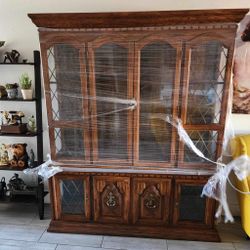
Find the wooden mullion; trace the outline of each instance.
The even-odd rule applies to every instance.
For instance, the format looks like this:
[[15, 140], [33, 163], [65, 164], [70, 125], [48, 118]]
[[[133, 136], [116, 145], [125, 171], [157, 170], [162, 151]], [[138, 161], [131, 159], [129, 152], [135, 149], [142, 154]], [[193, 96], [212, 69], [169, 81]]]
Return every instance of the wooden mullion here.
[[[134, 43], [130, 41], [128, 51], [128, 56], [127, 83], [127, 98], [130, 100], [132, 100], [134, 96], [133, 89], [133, 85], [134, 81], [133, 77], [134, 73]], [[134, 133], [133, 128], [134, 124], [133, 123], [133, 115], [134, 111], [130, 110], [128, 110], [127, 113], [127, 148], [128, 158], [128, 162], [132, 163], [133, 159], [133, 131]]]
[[[172, 92], [173, 90], [172, 97], [172, 108], [173, 106], [172, 114], [173, 118], [178, 117], [179, 100], [180, 84], [181, 75], [182, 57], [182, 43], [179, 43], [176, 50], [176, 63], [175, 78], [173, 87]], [[171, 148], [171, 152], [170, 150], [171, 155], [170, 162], [173, 162], [173, 164], [176, 160], [177, 154], [176, 156], [177, 149], [176, 151], [177, 137], [177, 131], [172, 125], [172, 131]], [[174, 163], [173, 166], [171, 167], [174, 167]]]
[[49, 130], [50, 145], [51, 157], [52, 159], [56, 159], [56, 152], [55, 137], [55, 129], [52, 125], [51, 127], [50, 125]]
[[90, 141], [89, 126], [89, 122], [88, 117], [89, 119], [88, 112], [88, 98], [85, 98], [88, 96], [87, 85], [87, 77], [86, 66], [85, 59], [86, 61], [85, 54], [85, 46], [81, 47], [79, 52], [80, 66], [80, 73], [81, 83], [82, 97], [83, 97], [82, 101], [82, 105], [83, 125], [82, 124], [84, 142], [84, 146], [85, 160], [90, 162]]
[[[183, 123], [184, 124], [186, 123], [187, 109], [188, 98], [189, 84], [190, 73], [191, 55], [191, 48], [186, 46], [185, 47], [185, 53], [183, 69], [182, 88], [181, 105], [180, 103], [181, 111], [180, 115]], [[177, 167], [179, 164], [179, 162], [183, 162], [184, 158], [184, 147], [183, 143], [180, 142], [178, 148], [178, 154]]]
[[208, 130], [214, 131], [218, 131], [223, 130], [223, 126], [220, 124], [203, 124], [191, 125], [187, 124], [189, 125], [183, 125], [183, 128], [188, 131], [210, 131]]
[[133, 164], [135, 165], [138, 163], [139, 159], [139, 143], [140, 121], [140, 49], [138, 45], [139, 44], [135, 44], [134, 61], [134, 95], [137, 105], [137, 106], [134, 112], [134, 132], [133, 139], [134, 137], [133, 144], [133, 153], [134, 151], [133, 160]]
[[95, 63], [94, 50], [92, 44], [89, 43], [87, 49], [87, 54], [88, 58], [87, 59], [89, 63], [89, 86], [90, 106], [91, 126], [92, 146], [92, 155], [93, 161], [97, 161], [98, 157], [98, 136], [97, 119], [96, 115], [97, 115], [96, 95], [96, 91], [95, 74]]
[[186, 46], [185, 49], [184, 69], [183, 73], [183, 77], [182, 82], [183, 82], [182, 91], [181, 115], [181, 119], [184, 125], [185, 123], [186, 125], [187, 109], [188, 102], [189, 84], [190, 74], [191, 56], [191, 48]]

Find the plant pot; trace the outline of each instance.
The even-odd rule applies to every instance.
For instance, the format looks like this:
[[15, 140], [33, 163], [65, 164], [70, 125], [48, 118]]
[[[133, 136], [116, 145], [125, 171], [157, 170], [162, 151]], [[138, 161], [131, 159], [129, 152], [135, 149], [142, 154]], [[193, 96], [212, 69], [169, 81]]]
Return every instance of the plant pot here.
[[33, 89], [21, 89], [21, 92], [24, 100], [31, 100], [33, 97]]
[[17, 88], [13, 88], [15, 89], [6, 89], [7, 93], [9, 99], [16, 99], [18, 95], [18, 91]]

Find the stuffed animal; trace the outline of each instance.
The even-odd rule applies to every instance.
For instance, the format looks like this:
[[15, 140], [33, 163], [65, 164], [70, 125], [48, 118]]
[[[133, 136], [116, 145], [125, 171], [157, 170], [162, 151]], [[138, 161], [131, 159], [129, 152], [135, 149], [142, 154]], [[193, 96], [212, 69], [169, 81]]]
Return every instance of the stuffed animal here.
[[11, 168], [12, 167], [16, 167], [23, 168], [27, 166], [28, 161], [29, 157], [26, 150], [27, 144], [25, 143], [21, 144], [22, 143], [18, 144], [13, 144], [11, 147], [11, 151], [13, 155], [13, 157], [10, 161]]

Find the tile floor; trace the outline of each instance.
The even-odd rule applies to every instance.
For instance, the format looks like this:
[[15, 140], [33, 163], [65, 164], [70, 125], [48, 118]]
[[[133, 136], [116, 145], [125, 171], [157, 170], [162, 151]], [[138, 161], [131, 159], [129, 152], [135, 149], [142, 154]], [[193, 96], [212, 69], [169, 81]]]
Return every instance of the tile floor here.
[[219, 224], [218, 228], [223, 243], [214, 243], [170, 240], [141, 238], [118, 237], [87, 235], [66, 234], [48, 233], [46, 229], [49, 223], [50, 213], [48, 205], [46, 208], [44, 220], [39, 220], [38, 217], [35, 204], [29, 203], [0, 203], [0, 250], [118, 250], [184, 250], [206, 250], [210, 249], [221, 250], [250, 250], [250, 241], [245, 239], [245, 235], [241, 229], [239, 221], [233, 224]]

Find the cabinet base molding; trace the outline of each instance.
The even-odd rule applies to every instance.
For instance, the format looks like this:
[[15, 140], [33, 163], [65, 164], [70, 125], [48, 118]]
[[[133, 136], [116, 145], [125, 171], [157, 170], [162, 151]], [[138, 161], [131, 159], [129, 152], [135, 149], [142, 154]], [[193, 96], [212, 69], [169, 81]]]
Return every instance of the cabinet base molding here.
[[161, 238], [177, 240], [205, 241], [214, 242], [220, 242], [220, 238], [216, 229], [214, 228], [206, 229], [208, 228], [200, 228], [168, 227], [140, 226], [109, 224], [86, 223], [72, 222], [58, 221], [52, 220], [48, 228], [48, 232], [65, 233], [90, 234], [95, 234], [119, 236], [146, 237]]

